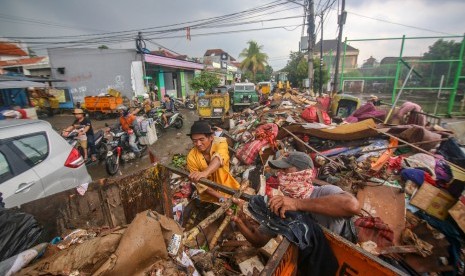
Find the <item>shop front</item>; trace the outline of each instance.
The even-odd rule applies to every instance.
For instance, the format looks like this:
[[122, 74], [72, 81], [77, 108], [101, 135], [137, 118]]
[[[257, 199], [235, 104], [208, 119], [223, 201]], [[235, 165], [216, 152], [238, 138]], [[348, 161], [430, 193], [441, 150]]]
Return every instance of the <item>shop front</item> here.
[[145, 65], [145, 75], [146, 83], [152, 90], [155, 84], [158, 88], [158, 99], [160, 99], [166, 94], [167, 94], [173, 97], [184, 98], [196, 93], [189, 87], [189, 82], [194, 76], [196, 71], [203, 70], [204, 66], [203, 64], [189, 61], [166, 57], [147, 54], [144, 55]]

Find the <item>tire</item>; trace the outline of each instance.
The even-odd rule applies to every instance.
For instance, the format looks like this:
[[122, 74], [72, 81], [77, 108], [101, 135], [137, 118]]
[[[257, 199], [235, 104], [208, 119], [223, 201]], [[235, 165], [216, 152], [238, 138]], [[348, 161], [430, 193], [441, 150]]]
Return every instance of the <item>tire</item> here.
[[119, 168], [119, 162], [117, 162], [117, 157], [114, 153], [113, 155], [109, 156], [105, 159], [105, 165], [107, 173], [112, 176], [116, 174], [118, 172]]
[[96, 152], [98, 160], [104, 160], [106, 157], [107, 153], [109, 149], [108, 145], [105, 143], [103, 142], [102, 141], [96, 150]]
[[188, 103], [187, 106], [187, 108], [192, 110], [195, 109], [195, 104], [193, 103]]
[[181, 129], [183, 125], [183, 120], [181, 118], [177, 118], [173, 125], [175, 125], [173, 126], [177, 129]]
[[162, 126], [159, 124], [155, 124], [155, 126], [158, 140], [162, 135], [164, 130], [163, 127], [164, 126]]

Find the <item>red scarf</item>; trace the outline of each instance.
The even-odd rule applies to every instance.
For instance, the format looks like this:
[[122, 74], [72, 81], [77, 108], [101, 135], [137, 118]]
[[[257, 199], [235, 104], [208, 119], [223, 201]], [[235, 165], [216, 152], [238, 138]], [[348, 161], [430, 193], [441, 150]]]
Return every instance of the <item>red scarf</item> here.
[[282, 191], [284, 195], [289, 197], [294, 198], [302, 199], [309, 198], [314, 188], [312, 183], [313, 173], [313, 169], [309, 169], [305, 170], [292, 173], [287, 173], [278, 172], [277, 176], [278, 178], [280, 190]]

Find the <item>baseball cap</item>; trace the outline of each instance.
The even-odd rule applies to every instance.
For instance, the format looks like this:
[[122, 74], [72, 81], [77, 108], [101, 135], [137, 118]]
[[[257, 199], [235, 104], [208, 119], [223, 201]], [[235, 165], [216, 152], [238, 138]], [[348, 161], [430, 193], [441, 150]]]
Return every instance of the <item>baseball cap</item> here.
[[213, 131], [209, 123], [205, 121], [195, 121], [191, 127], [191, 129], [190, 134], [187, 134], [187, 136], [191, 136], [194, 134], [212, 134], [213, 132]]
[[276, 169], [284, 169], [292, 167], [295, 167], [300, 170], [304, 170], [313, 168], [313, 163], [310, 157], [306, 154], [302, 152], [291, 152], [287, 156], [277, 160], [273, 160], [269, 161], [269, 164], [271, 168]]

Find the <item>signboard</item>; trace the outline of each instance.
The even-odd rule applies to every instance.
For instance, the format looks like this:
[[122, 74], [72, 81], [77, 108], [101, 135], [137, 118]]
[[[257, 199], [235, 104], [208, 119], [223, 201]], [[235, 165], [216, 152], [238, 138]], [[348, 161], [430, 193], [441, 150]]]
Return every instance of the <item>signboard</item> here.
[[300, 51], [307, 51], [308, 49], [308, 36], [303, 36], [302, 38], [301, 36], [300, 47]]

